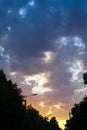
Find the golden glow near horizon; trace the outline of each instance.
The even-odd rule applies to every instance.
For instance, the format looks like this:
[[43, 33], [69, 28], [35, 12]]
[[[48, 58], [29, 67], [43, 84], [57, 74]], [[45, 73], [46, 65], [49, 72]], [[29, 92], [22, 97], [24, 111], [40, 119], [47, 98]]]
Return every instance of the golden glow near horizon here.
[[47, 118], [48, 117], [52, 116], [53, 111], [50, 109], [49, 109], [46, 114]]
[[66, 120], [58, 120], [59, 125], [62, 129], [63, 130], [64, 130], [66, 122]]
[[39, 103], [39, 106], [42, 108], [40, 109], [44, 109], [45, 105], [43, 101]]
[[[69, 112], [67, 110], [67, 112], [63, 110], [62, 110], [60, 106], [64, 105], [60, 102], [59, 101], [56, 105], [55, 103], [50, 106], [50, 104], [49, 100], [44, 100], [44, 96], [43, 93], [50, 92], [52, 92], [52, 89], [48, 86], [45, 85], [50, 81], [48, 81], [50, 74], [51, 73], [41, 73], [34, 75], [29, 75], [31, 76], [27, 75], [25, 76], [25, 80], [21, 83], [26, 84], [30, 86], [31, 86], [32, 92], [32, 93], [36, 93], [41, 94], [43, 95], [40, 95], [41, 96], [39, 100], [39, 96], [38, 94], [37, 98], [37, 102], [35, 102], [36, 99], [31, 97], [31, 98], [27, 99], [29, 100], [29, 104], [28, 102], [29, 105], [32, 100], [32, 103], [33, 107], [35, 107], [38, 111], [39, 109], [40, 113], [44, 116], [47, 116], [49, 119], [54, 116], [57, 118], [57, 117], [59, 118], [58, 121], [59, 125], [63, 130], [64, 128], [65, 120], [67, 119], [66, 116], [68, 114], [64, 114]], [[35, 101], [33, 103], [32, 99]]]
[[[68, 104], [64, 104], [64, 101], [60, 102], [60, 101], [57, 97], [58, 101], [59, 102], [55, 102], [51, 104], [51, 101], [47, 102], [48, 99], [44, 98], [44, 93], [48, 92], [52, 92], [53, 90], [47, 85], [49, 82], [49, 77], [52, 72], [49, 73], [45, 72], [44, 73], [40, 73], [33, 75], [27, 75], [26, 74], [25, 79], [22, 83], [25, 83], [23, 84], [31, 86], [31, 89], [32, 93], [36, 93], [41, 94], [40, 97], [38, 95], [37, 100], [32, 98], [31, 100], [33, 105], [36, 109], [40, 111], [40, 112], [43, 116], [47, 116], [49, 119], [54, 116], [57, 118], [59, 125], [63, 130], [64, 128], [65, 123], [66, 125], [66, 120], [69, 119], [69, 111], [70, 107], [66, 107], [69, 109], [65, 110], [60, 107]], [[76, 37], [61, 37], [61, 38], [58, 42], [58, 48], [62, 49], [62, 48], [66, 47], [66, 51], [67, 49], [67, 47], [72, 47], [76, 49], [76, 52], [77, 56], [72, 59], [68, 58], [68, 54], [67, 51], [65, 53], [67, 57], [67, 59], [64, 61], [66, 65], [68, 73], [69, 71], [71, 75], [71, 76], [69, 80], [73, 83], [77, 82], [75, 81], [81, 82], [81, 78], [80, 75], [83, 71], [84, 66], [83, 61], [84, 60], [80, 59], [81, 54], [83, 54], [83, 49], [84, 51], [85, 46], [81, 39], [82, 38]], [[49, 51], [45, 51], [47, 52], [44, 52], [44, 58], [42, 60], [44, 64], [49, 65], [51, 63], [53, 63], [54, 58], [57, 58], [56, 52], [54, 53]], [[74, 96], [81, 92], [81, 93], [87, 90], [85, 89], [76, 89], [74, 92]], [[72, 45], [70, 44], [71, 42], [72, 40]], [[50, 97], [48, 96], [47, 96], [48, 98]], [[73, 52], [72, 53], [73, 55]], [[71, 56], [72, 58], [72, 55]]]
[[61, 102], [59, 103], [54, 105], [55, 108], [57, 109], [61, 109], [62, 103]]

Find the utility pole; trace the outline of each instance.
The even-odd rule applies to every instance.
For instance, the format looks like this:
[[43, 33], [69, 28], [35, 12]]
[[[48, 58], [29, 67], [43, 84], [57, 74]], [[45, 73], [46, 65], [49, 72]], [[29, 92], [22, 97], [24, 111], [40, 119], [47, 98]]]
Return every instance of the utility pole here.
[[68, 108], [64, 107], [65, 106], [60, 106], [61, 108], [67, 110], [69, 113], [69, 121], [71, 118], [71, 112], [68, 111]]
[[27, 107], [27, 102], [26, 98], [29, 97], [38, 95], [36, 92], [35, 94], [31, 94], [31, 95], [24, 96], [23, 101], [24, 102], [22, 102], [26, 109]]

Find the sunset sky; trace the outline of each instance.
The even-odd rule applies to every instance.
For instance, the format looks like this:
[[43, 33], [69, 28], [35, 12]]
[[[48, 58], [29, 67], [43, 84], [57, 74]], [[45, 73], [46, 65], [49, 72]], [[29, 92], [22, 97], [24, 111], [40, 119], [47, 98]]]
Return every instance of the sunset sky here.
[[[32, 106], [39, 110], [42, 115], [51, 117], [52, 116], [56, 116], [62, 126], [63, 126], [65, 120], [69, 118], [68, 114], [74, 103], [78, 103], [87, 92], [87, 86], [83, 84], [82, 76], [83, 72], [87, 71], [87, 0], [0, 0], [0, 69], [3, 69], [6, 74], [8, 78], [13, 80], [13, 82], [17, 82], [18, 86], [22, 89], [24, 95], [29, 96], [27, 99], [27, 104], [32, 104]], [[35, 93], [39, 94], [36, 96], [30, 96]]]

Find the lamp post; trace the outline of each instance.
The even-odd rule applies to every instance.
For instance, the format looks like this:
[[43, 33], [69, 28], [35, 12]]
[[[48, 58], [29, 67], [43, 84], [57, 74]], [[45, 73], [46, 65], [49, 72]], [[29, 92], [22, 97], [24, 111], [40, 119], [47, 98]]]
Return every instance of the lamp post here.
[[26, 98], [29, 97], [39, 95], [36, 93], [33, 94], [25, 96], [24, 95], [23, 104], [25, 107], [26, 108], [27, 107]]
[[[60, 106], [61, 108], [67, 110], [68, 112], [68, 108], [64, 107], [65, 106]], [[69, 119], [71, 119], [71, 112], [69, 112]]]

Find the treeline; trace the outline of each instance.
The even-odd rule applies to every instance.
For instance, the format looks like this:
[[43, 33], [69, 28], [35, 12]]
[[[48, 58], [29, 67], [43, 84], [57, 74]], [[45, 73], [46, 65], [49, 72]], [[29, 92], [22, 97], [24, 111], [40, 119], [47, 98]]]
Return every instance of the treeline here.
[[[81, 100], [78, 104], [74, 104], [73, 108], [72, 108], [70, 113], [71, 113], [72, 116], [71, 116], [69, 120], [66, 121], [65, 130], [87, 130], [87, 95], [85, 95], [85, 96], [82, 100], [82, 102]], [[83, 73], [83, 78], [84, 84], [87, 84], [87, 72], [85, 73]]]
[[39, 114], [39, 111], [38, 111], [31, 106], [31, 105], [26, 108], [24, 96], [23, 97], [21, 89], [18, 88], [16, 82], [14, 85], [11, 80], [7, 80], [6, 76], [3, 71], [4, 70], [0, 70], [0, 130], [62, 130], [59, 127], [58, 123], [55, 117], [52, 117], [49, 121], [47, 117], [44, 117]]
[[65, 126], [65, 130], [87, 130], [87, 96], [85, 96], [82, 101], [80, 101], [77, 105], [76, 103], [72, 109], [71, 108], [71, 113], [72, 117], [68, 120], [67, 121], [66, 125]]

